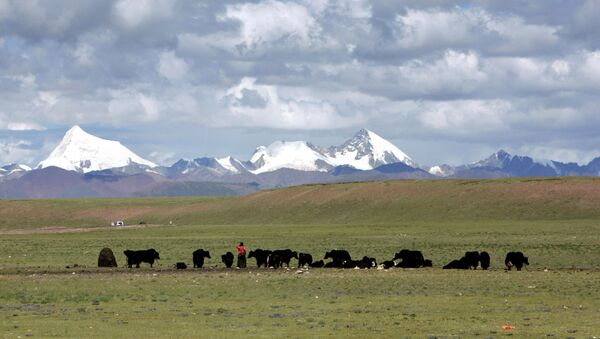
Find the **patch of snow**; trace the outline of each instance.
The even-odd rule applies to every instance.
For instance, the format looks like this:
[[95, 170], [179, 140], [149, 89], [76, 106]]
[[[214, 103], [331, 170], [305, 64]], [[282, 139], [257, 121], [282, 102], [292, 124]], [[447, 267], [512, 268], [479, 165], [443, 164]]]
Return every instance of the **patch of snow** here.
[[318, 161], [328, 164], [327, 157], [316, 150], [315, 147], [303, 141], [294, 141], [290, 142], [284, 141], [277, 141], [266, 147], [262, 146], [257, 148], [250, 161], [255, 165], [256, 169], [250, 172], [257, 174], [273, 171], [283, 168], [287, 168], [305, 171], [327, 171], [327, 168], [323, 167]]
[[360, 170], [368, 170], [373, 169], [373, 166], [369, 163], [370, 159], [368, 156], [360, 156], [358, 151], [354, 150], [355, 151], [339, 151], [330, 156], [327, 157], [328, 161], [334, 166], [339, 166], [348, 165]]
[[240, 172], [238, 168], [237, 168], [233, 165], [233, 161], [238, 161], [229, 156], [222, 158], [217, 158], [215, 159], [219, 164], [220, 165], [227, 170], [234, 173], [238, 173]]

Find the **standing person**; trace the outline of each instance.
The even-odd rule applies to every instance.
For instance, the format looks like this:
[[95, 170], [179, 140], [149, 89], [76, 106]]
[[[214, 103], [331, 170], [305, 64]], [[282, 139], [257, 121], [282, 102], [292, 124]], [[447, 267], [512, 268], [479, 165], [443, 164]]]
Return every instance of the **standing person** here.
[[236, 247], [238, 254], [238, 258], [237, 267], [240, 268], [246, 268], [246, 249], [242, 241]]

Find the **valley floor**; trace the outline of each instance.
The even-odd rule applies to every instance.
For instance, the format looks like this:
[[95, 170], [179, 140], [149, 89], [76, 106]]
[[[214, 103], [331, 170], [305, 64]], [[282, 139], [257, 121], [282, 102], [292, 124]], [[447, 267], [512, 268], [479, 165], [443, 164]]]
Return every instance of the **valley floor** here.
[[[316, 269], [300, 274], [293, 270], [268, 271], [252, 269], [241, 271], [210, 270], [181, 272], [145, 269], [129, 271], [119, 269], [115, 272], [85, 273], [79, 270], [57, 274], [3, 274], [0, 280], [0, 329], [4, 337], [190, 337], [348, 337], [503, 337], [509, 335], [524, 337], [592, 338], [599, 335], [598, 316], [600, 312], [600, 302], [597, 291], [600, 272], [596, 270], [527, 271], [507, 273], [501, 270], [483, 271], [446, 271], [439, 269], [405, 270], [338, 270]], [[502, 326], [514, 326], [512, 330], [503, 330]]]
[[[4, 337], [228, 337], [237, 336], [260, 337], [444, 337], [529, 337], [588, 338], [599, 337], [600, 288], [600, 223], [590, 220], [519, 221], [417, 221], [387, 224], [333, 225], [197, 225], [152, 227], [125, 229], [95, 229], [88, 232], [5, 234], [0, 239], [0, 331]], [[225, 270], [218, 259], [241, 240], [250, 248], [289, 248], [310, 253], [318, 260], [330, 248], [345, 248], [354, 256], [372, 255], [380, 261], [391, 258], [400, 248], [420, 249], [435, 267], [424, 269], [358, 270], [312, 269], [307, 271], [255, 269], [253, 259], [246, 270]], [[123, 249], [156, 248], [162, 257], [154, 267], [105, 269], [95, 268], [98, 252], [104, 247], [113, 248], [119, 265], [124, 263]], [[440, 269], [444, 264], [463, 255], [466, 250], [486, 250], [492, 255], [492, 269], [488, 271], [450, 271]], [[531, 266], [520, 272], [503, 270], [504, 253], [520, 249], [530, 258]], [[173, 270], [173, 263], [185, 260], [191, 267], [191, 252], [199, 248], [209, 249], [212, 257], [203, 269]], [[514, 326], [505, 331], [501, 326]]]

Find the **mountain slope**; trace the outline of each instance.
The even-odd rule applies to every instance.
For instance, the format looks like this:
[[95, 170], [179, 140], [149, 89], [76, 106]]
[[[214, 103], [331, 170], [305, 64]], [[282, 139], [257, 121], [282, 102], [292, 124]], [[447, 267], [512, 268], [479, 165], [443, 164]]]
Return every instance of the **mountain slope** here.
[[60, 143], [51, 153], [48, 158], [40, 163], [36, 168], [41, 169], [53, 166], [67, 170], [87, 173], [88, 172], [127, 166], [131, 164], [137, 164], [155, 168], [157, 165], [140, 157], [124, 146], [120, 142], [98, 138], [86, 132], [78, 126], [73, 126], [65, 135]]
[[417, 167], [413, 160], [406, 154], [391, 143], [368, 129], [361, 129], [355, 136], [340, 146], [334, 147], [330, 147], [327, 152], [328, 162], [335, 166], [348, 165], [361, 170], [369, 170], [383, 165], [395, 163], [403, 163], [412, 167]]
[[512, 155], [502, 149], [487, 158], [471, 164], [454, 167], [448, 165], [434, 166], [429, 169], [430, 173], [440, 177], [459, 178], [488, 178], [511, 177], [532, 177], [555, 176], [598, 176], [600, 173], [600, 158], [596, 158], [586, 165], [582, 166], [575, 163], [564, 163], [556, 161], [539, 161], [527, 156]]

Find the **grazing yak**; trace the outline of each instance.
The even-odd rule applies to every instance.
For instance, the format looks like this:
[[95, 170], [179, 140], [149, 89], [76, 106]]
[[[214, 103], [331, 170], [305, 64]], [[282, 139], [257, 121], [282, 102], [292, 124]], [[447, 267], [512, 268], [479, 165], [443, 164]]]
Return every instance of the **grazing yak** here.
[[332, 262], [325, 263], [323, 267], [326, 268], [343, 268], [344, 262], [336, 261], [330, 261]]
[[151, 268], [156, 260], [160, 259], [159, 254], [156, 250], [152, 249], [146, 250], [125, 250], [124, 253], [127, 259], [127, 264], [130, 269], [134, 265], [136, 265], [136, 268], [139, 268], [141, 262], [145, 262], [150, 264]]
[[318, 260], [320, 261], [316, 261], [310, 264], [309, 266], [313, 268], [321, 268], [325, 266], [323, 265], [325, 265], [323, 260]]
[[468, 262], [465, 257], [462, 257], [462, 258], [458, 260], [454, 260], [447, 264], [448, 265], [443, 266], [443, 269], [461, 269], [468, 270], [470, 267]]
[[282, 266], [282, 259], [281, 254], [276, 251], [272, 251], [274, 252], [270, 254], [268, 258], [268, 264], [267, 264], [269, 268], [278, 268]]
[[468, 266], [469, 269], [475, 269], [479, 266], [480, 256], [479, 252], [477, 251], [466, 251], [464, 257], [463, 257]]
[[487, 270], [489, 268], [490, 264], [490, 257], [488, 253], [489, 252], [484, 251], [480, 253], [480, 264], [483, 270]]
[[177, 262], [175, 266], [177, 270], [183, 269], [187, 269], [187, 265], [183, 262]]
[[[477, 251], [467, 251], [462, 258], [458, 260], [454, 260], [442, 268], [446, 269], [477, 269], [482, 258], [481, 254]], [[485, 269], [489, 266], [489, 254], [487, 257], [487, 265]], [[483, 252], [487, 254], [487, 252]], [[482, 266], [483, 268], [483, 263]]]
[[310, 266], [313, 262], [313, 260], [312, 255], [311, 255], [307, 253], [299, 253], [298, 256], [298, 268], [303, 267], [307, 265]]
[[395, 266], [401, 268], [419, 268], [424, 266], [425, 260], [423, 255], [421, 251], [415, 250], [402, 249], [401, 251], [395, 254], [393, 260], [401, 259], [401, 261]]
[[203, 249], [199, 249], [193, 252], [193, 260], [194, 268], [202, 268], [204, 264], [204, 258], [208, 258], [211, 259], [209, 251], [204, 251]]
[[513, 266], [517, 268], [517, 271], [521, 271], [523, 265], [529, 265], [528, 257], [525, 257], [523, 253], [521, 252], [510, 252], [506, 254], [505, 262], [506, 268], [510, 271]]
[[344, 261], [348, 261], [352, 260], [350, 255], [348, 251], [344, 250], [332, 250], [328, 252], [326, 252], [324, 259], [331, 259], [332, 261], [340, 264], [344, 262]]
[[262, 266], [267, 267], [267, 262], [269, 255], [273, 252], [269, 250], [257, 249], [256, 250], [250, 251], [248, 255], [248, 258], [254, 258], [256, 259], [257, 267], [261, 267]]
[[362, 260], [361, 261], [367, 264], [368, 267], [366, 268], [376, 268], [377, 266], [377, 262], [375, 258], [371, 257], [364, 256]]
[[392, 260], [387, 260], [382, 263], [383, 268], [386, 269], [392, 268], [397, 264]]
[[286, 249], [282, 250], [274, 250], [273, 253], [278, 255], [281, 261], [280, 267], [281, 265], [282, 267], [284, 263], [288, 268], [290, 266], [290, 262], [292, 258], [294, 258], [298, 259], [298, 253], [295, 251], [290, 250], [292, 249]]
[[377, 266], [376, 260], [374, 258], [370, 258], [370, 257], [365, 256], [360, 260], [348, 260], [343, 262], [342, 267], [348, 269], [357, 268], [364, 269], [368, 269], [373, 268]]
[[223, 263], [225, 264], [226, 268], [231, 268], [233, 264], [234, 260], [234, 256], [233, 253], [229, 252], [226, 252], [228, 253], [222, 255], [221, 258]]

